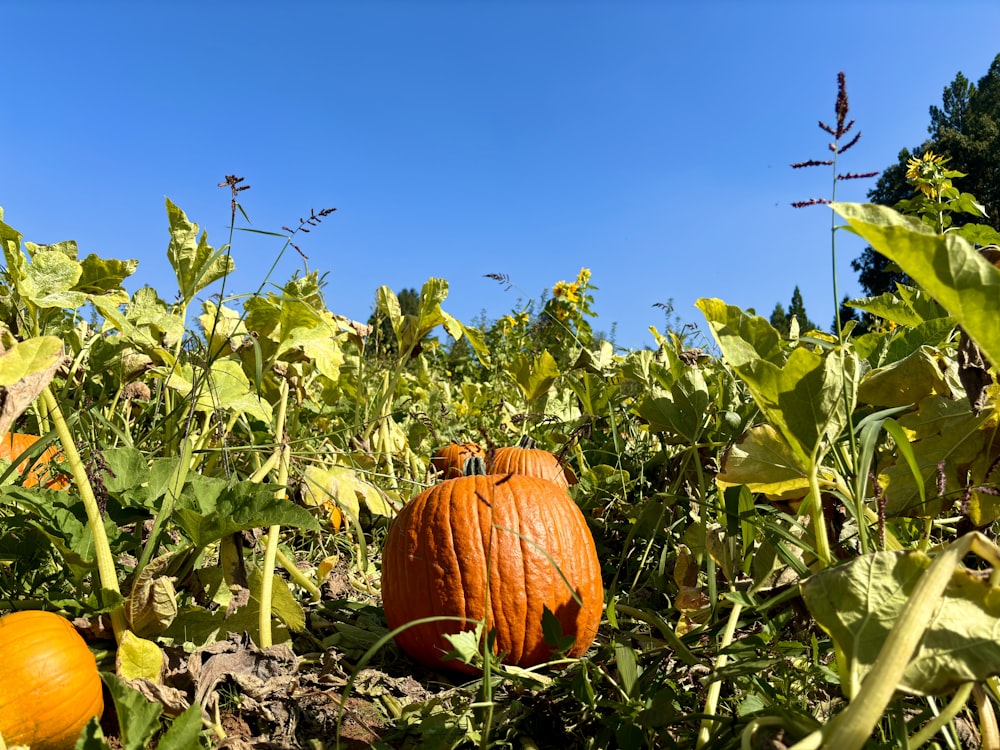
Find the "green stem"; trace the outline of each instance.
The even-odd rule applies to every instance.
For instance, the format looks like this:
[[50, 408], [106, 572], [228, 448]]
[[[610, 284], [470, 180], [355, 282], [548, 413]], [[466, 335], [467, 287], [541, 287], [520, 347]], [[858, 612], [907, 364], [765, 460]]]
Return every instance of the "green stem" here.
[[[66, 461], [76, 484], [84, 506], [92, 536], [101, 589], [109, 592], [119, 598], [121, 594], [114, 560], [104, 526], [103, 518], [83, 463], [74, 441], [68, 425], [48, 385], [41, 393], [42, 400], [58, 435]], [[124, 633], [129, 630], [123, 607], [119, 605], [110, 610], [110, 618], [117, 641], [120, 642]]]
[[812, 529], [816, 544], [817, 557], [824, 568], [829, 566], [833, 560], [827, 532], [826, 521], [823, 510], [823, 502], [818, 478], [819, 470], [819, 459], [814, 453], [810, 462], [809, 484], [810, 494], [807, 500], [809, 507]]
[[929, 741], [961, 711], [973, 690], [974, 683], [968, 682], [959, 687], [952, 699], [942, 712], [936, 716], [916, 733], [909, 738], [908, 747], [917, 748]]
[[[271, 619], [273, 595], [273, 577], [278, 549], [279, 525], [274, 525], [268, 528], [262, 572], [259, 621], [260, 647], [266, 648], [272, 645]], [[280, 498], [285, 498], [290, 462], [290, 447], [284, 435], [289, 392], [288, 381], [284, 379], [281, 382], [275, 433], [275, 438], [280, 447], [276, 495]]]
[[[319, 587], [314, 583], [295, 565], [294, 561], [282, 552], [281, 549], [276, 547], [275, 559], [277, 564], [280, 564], [288, 573], [295, 583], [309, 591], [314, 601], [319, 601], [322, 595]], [[264, 540], [266, 547], [270, 544], [270, 538], [266, 536]]]
[[[743, 606], [739, 603], [734, 603], [726, 627], [719, 645], [719, 653], [716, 659], [715, 668], [716, 672], [726, 665], [728, 661], [728, 656], [722, 652], [732, 643]], [[722, 686], [722, 680], [717, 678], [709, 685], [706, 697], [704, 713], [707, 717], [714, 717], [717, 710]], [[713, 727], [718, 722], [712, 718], [705, 718], [701, 724], [697, 740], [696, 747], [701, 748], [709, 741]]]

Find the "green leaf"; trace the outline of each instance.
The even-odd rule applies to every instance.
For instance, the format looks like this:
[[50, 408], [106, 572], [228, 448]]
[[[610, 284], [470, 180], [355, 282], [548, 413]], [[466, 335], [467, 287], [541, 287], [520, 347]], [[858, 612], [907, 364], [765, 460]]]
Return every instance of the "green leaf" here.
[[894, 262], [942, 305], [953, 316], [993, 364], [1000, 362], [1000, 280], [1000, 271], [982, 256], [968, 240], [954, 233], [937, 234], [920, 221], [903, 215], [887, 207], [870, 204], [834, 203], [832, 208], [847, 221], [850, 229], [861, 236], [877, 251]]
[[[871, 670], [901, 612], [932, 561], [922, 551], [872, 553], [815, 574], [801, 584], [803, 599], [818, 623], [833, 637], [844, 657], [841, 680], [850, 696], [854, 693]], [[966, 682], [980, 682], [993, 675], [1000, 674], [1000, 640], [995, 636], [1000, 628], [1000, 589], [975, 572], [959, 567], [954, 572], [915, 654], [906, 668], [898, 689], [915, 695], [941, 695]]]
[[161, 678], [165, 661], [163, 652], [155, 642], [140, 637], [129, 630], [125, 630], [120, 640], [116, 654], [116, 673], [127, 679], [135, 679], [144, 678], [158, 683]]
[[151, 746], [153, 737], [160, 729], [160, 719], [163, 709], [160, 703], [147, 700], [140, 692], [127, 684], [124, 680], [112, 673], [102, 672], [101, 676], [112, 698], [120, 729], [120, 737], [124, 750], [142, 750]]
[[[917, 411], [900, 417], [899, 423], [909, 438], [915, 462], [920, 471], [927, 503], [921, 503], [921, 490], [908, 463], [899, 460], [887, 466], [879, 476], [886, 498], [886, 515], [893, 516], [933, 517], [960, 496], [967, 486], [986, 482], [984, 466], [1000, 448], [1000, 443], [994, 439], [989, 412], [974, 416], [967, 403], [933, 395], [919, 403]], [[938, 491], [938, 482], [943, 482], [945, 491], [950, 496], [942, 497]]]
[[700, 369], [690, 367], [671, 386], [669, 395], [648, 395], [639, 403], [638, 414], [650, 423], [650, 429], [659, 432], [670, 432], [679, 437], [687, 444], [697, 444], [704, 429], [710, 401], [708, 386]]
[[62, 251], [44, 250], [37, 253], [25, 270], [25, 277], [17, 289], [22, 296], [40, 308], [61, 308], [74, 309], [86, 303], [88, 295], [73, 290], [82, 275], [82, 268], [80, 263], [69, 258]]
[[868, 312], [899, 326], [914, 327], [929, 321], [947, 317], [946, 311], [930, 297], [922, 291], [898, 284], [896, 293], [887, 292], [875, 297], [854, 299], [847, 302], [848, 306]]
[[935, 394], [950, 395], [950, 389], [933, 350], [928, 347], [921, 347], [910, 355], [867, 373], [862, 379], [858, 391], [859, 402], [878, 406], [891, 407], [915, 404], [927, 397]]
[[185, 213], [167, 198], [166, 205], [170, 227], [171, 238], [167, 251], [167, 257], [175, 271], [182, 300], [188, 304], [202, 289], [231, 272], [235, 268], [232, 258], [222, 250], [216, 251], [207, 243], [207, 233], [198, 234], [199, 226], [189, 221]]
[[767, 419], [784, 437], [800, 465], [809, 466], [813, 452], [837, 437], [847, 423], [849, 410], [854, 410], [861, 364], [854, 352], [831, 348], [820, 353], [801, 345], [795, 347], [783, 363], [778, 332], [762, 318], [748, 316], [738, 308], [726, 305], [719, 300], [701, 299], [696, 304], [705, 315], [726, 360], [747, 385], [757, 404]]
[[752, 492], [768, 494], [772, 499], [786, 500], [803, 498], [808, 488], [808, 466], [801, 464], [799, 458], [775, 429], [769, 425], [763, 424], [752, 427], [724, 453], [721, 470], [716, 479], [720, 488], [744, 485]]
[[138, 267], [138, 260], [129, 260], [103, 259], [94, 254], [89, 254], [81, 263], [81, 275], [74, 289], [90, 295], [103, 295], [112, 291], [120, 291], [125, 278], [132, 275]]
[[551, 387], [560, 374], [556, 360], [546, 349], [536, 356], [525, 354], [518, 357], [511, 362], [509, 371], [515, 382], [524, 395], [527, 401], [530, 402], [544, 395]]
[[[63, 343], [59, 338], [52, 336], [39, 336], [15, 343], [0, 355], [0, 386], [4, 387], [13, 386], [29, 377], [47, 373], [61, 362], [63, 355]], [[49, 374], [46, 384], [53, 374]]]
[[[212, 363], [208, 379], [199, 379], [199, 388], [195, 408], [199, 411], [210, 413], [221, 411], [244, 413], [266, 423], [270, 423], [272, 415], [271, 405], [260, 397], [251, 384], [239, 362], [229, 359], [220, 359]], [[185, 396], [189, 396], [194, 386], [194, 377], [193, 368], [186, 364], [171, 373], [167, 380], [167, 385]]]
[[167, 731], [161, 736], [156, 744], [157, 750], [189, 750], [193, 748], [200, 747], [199, 738], [202, 728], [202, 714], [200, 704], [194, 703], [172, 721]]
[[277, 525], [315, 531], [321, 528], [316, 519], [305, 509], [287, 500], [275, 497], [273, 486], [266, 486], [251, 482], [241, 482], [229, 486], [225, 481], [194, 474], [188, 476], [188, 483], [175, 508], [173, 520], [195, 545], [202, 548], [226, 535], [251, 528]]

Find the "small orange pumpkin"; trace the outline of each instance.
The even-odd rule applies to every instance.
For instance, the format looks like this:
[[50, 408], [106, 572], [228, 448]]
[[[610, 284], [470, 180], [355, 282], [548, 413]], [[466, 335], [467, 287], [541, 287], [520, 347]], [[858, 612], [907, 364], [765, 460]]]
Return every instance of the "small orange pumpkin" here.
[[519, 474], [544, 478], [565, 489], [576, 482], [575, 476], [561, 463], [556, 455], [543, 449], [537, 448], [535, 440], [525, 434], [517, 445], [498, 448], [493, 455], [490, 466], [490, 474]]
[[433, 668], [447, 667], [470, 673], [477, 671], [463, 662], [440, 660], [451, 648], [444, 635], [469, 630], [485, 617], [487, 631], [495, 630], [495, 648], [505, 663], [526, 667], [544, 662], [553, 652], [543, 635], [542, 622], [545, 607], [557, 617], [563, 634], [576, 638], [567, 653], [577, 657], [590, 648], [604, 611], [600, 564], [594, 541], [583, 514], [564, 489], [539, 477], [472, 474], [438, 483], [413, 498], [393, 520], [385, 542], [382, 559], [382, 595], [386, 619], [390, 630], [422, 618], [447, 616], [465, 618], [466, 623], [444, 620], [412, 625], [395, 636], [398, 646], [415, 660]]
[[467, 459], [474, 457], [485, 458], [485, 451], [482, 446], [474, 442], [466, 442], [462, 443], [452, 442], [439, 449], [431, 458], [431, 464], [434, 470], [444, 479], [449, 479], [462, 476]]
[[7, 745], [28, 745], [34, 750], [67, 750], [73, 748], [85, 725], [94, 717], [100, 717], [103, 711], [102, 685], [93, 654], [69, 621], [55, 613], [37, 610], [24, 610], [0, 617], [0, 667], [3, 677], [3, 686], [0, 690], [0, 731]]
[[[68, 479], [63, 475], [53, 471], [47, 464], [57, 462], [61, 452], [57, 446], [51, 446], [42, 452], [29, 471], [25, 474], [29, 461], [25, 460], [16, 468], [24, 477], [23, 486], [29, 487], [41, 484], [50, 489], [60, 490], [66, 488], [69, 484]], [[0, 458], [12, 462], [41, 438], [36, 435], [8, 432], [0, 441]]]

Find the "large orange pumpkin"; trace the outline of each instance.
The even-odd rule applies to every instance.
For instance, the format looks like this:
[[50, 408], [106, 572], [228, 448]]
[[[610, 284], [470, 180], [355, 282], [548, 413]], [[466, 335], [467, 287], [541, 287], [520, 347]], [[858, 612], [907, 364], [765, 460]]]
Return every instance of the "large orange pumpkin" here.
[[[55, 462], [61, 454], [57, 446], [51, 446], [42, 452], [29, 471], [25, 474], [29, 461], [25, 460], [17, 467], [17, 471], [25, 475], [23, 485], [29, 487], [41, 484], [50, 489], [63, 489], [68, 486], [69, 482], [65, 475], [55, 472], [47, 464]], [[41, 438], [35, 435], [19, 433], [7, 433], [0, 441], [0, 458], [10, 461], [14, 461], [25, 451]]]
[[103, 711], [102, 686], [95, 659], [83, 639], [66, 619], [54, 613], [27, 609], [0, 617], [0, 731], [7, 745], [28, 745], [34, 750], [64, 750], [73, 748], [83, 728], [92, 717], [100, 717]]
[[479, 444], [472, 442], [457, 443], [451, 442], [440, 448], [431, 458], [431, 464], [434, 470], [440, 475], [441, 479], [448, 479], [463, 476], [466, 460], [473, 457], [485, 458], [485, 451]]
[[603, 589], [596, 547], [583, 515], [565, 490], [541, 478], [518, 475], [491, 475], [473, 474], [437, 483], [412, 499], [392, 522], [383, 549], [382, 594], [387, 623], [391, 629], [424, 617], [445, 616], [467, 618], [466, 624], [455, 621], [434, 621], [409, 627], [396, 636], [397, 644], [415, 660], [432, 667], [448, 667], [475, 674], [475, 670], [461, 662], [440, 660], [451, 647], [443, 635], [472, 629], [485, 615], [488, 629], [496, 632], [495, 648], [505, 663], [527, 667], [546, 661], [553, 651], [543, 638], [542, 621], [546, 606], [558, 619], [563, 634], [576, 637], [568, 655], [579, 656], [593, 643], [603, 612]]
[[490, 466], [490, 473], [497, 474], [513, 473], [544, 478], [565, 489], [575, 482], [575, 477], [563, 465], [555, 454], [537, 447], [534, 439], [529, 436], [523, 436], [517, 445], [498, 448], [493, 454]]

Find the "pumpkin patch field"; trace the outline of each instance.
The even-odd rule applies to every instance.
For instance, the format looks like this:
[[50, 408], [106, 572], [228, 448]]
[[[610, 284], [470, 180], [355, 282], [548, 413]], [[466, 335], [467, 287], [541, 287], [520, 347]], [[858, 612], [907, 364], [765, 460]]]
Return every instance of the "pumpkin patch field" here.
[[[448, 281], [425, 279], [412, 309], [385, 285], [374, 290], [370, 321], [343, 318], [316, 271], [266, 281], [256, 293], [234, 293], [224, 283], [240, 257], [239, 240], [215, 249], [181, 208], [167, 200], [169, 285], [125, 290], [137, 262], [83, 253], [73, 241], [41, 246], [22, 238], [13, 215], [0, 221], [0, 708], [0, 747], [73, 748], [889, 748], [1000, 747], [1000, 549], [995, 540], [1000, 511], [1000, 270], [979, 246], [996, 242], [985, 226], [942, 233], [915, 216], [881, 206], [832, 203], [836, 218], [902, 269], [911, 282], [888, 295], [851, 301], [866, 325], [781, 334], [763, 317], [707, 296], [697, 303], [701, 321], [651, 330], [656, 347], [625, 351], [594, 329], [595, 289], [587, 269], [493, 321], [464, 322], [448, 314]], [[300, 228], [276, 235], [280, 253], [291, 247]], [[314, 233], [331, 230], [315, 212], [308, 222]]]

